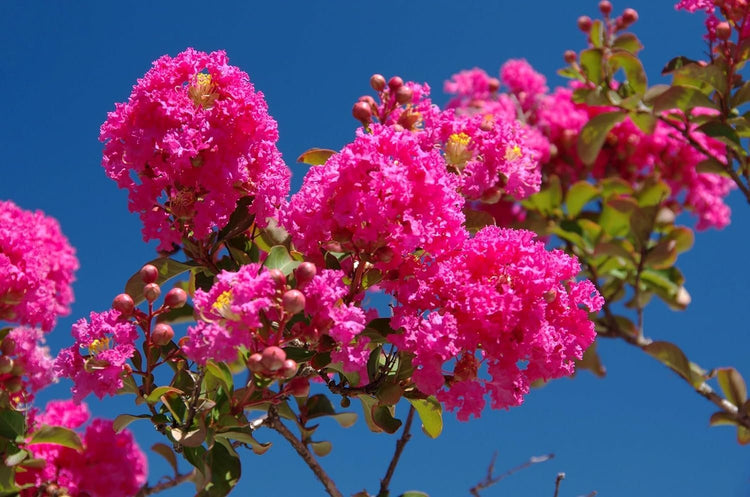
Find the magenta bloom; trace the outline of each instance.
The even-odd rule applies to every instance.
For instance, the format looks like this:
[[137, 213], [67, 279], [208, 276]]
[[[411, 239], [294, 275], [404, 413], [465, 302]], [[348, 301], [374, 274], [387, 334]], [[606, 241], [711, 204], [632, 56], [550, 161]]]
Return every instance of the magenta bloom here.
[[[61, 350], [55, 362], [56, 373], [61, 377], [71, 378], [74, 383], [72, 390], [74, 401], [79, 402], [91, 392], [101, 399], [106, 395], [114, 395], [123, 385], [122, 377], [128, 360], [132, 357], [135, 351], [134, 341], [139, 337], [135, 325], [131, 322], [122, 319], [118, 311], [111, 310], [100, 313], [90, 312], [90, 322], [83, 317], [72, 326], [72, 334], [75, 339], [75, 344], [68, 348]], [[82, 355], [79, 349], [83, 349], [86, 353]]]
[[438, 254], [461, 243], [463, 236], [463, 200], [456, 192], [456, 177], [447, 173], [445, 160], [437, 150], [424, 151], [420, 146], [418, 134], [373, 124], [371, 134], [359, 131], [355, 140], [329, 159], [325, 165], [312, 167], [306, 176], [300, 191], [293, 196], [283, 221], [293, 238], [296, 247], [314, 261], [322, 264], [322, 250], [331, 243], [339, 243], [343, 250], [357, 253], [360, 258], [375, 261], [376, 266], [384, 269], [394, 267], [406, 256], [421, 248], [431, 254]]
[[[402, 305], [394, 310], [393, 329], [402, 328], [402, 333], [388, 337], [394, 344], [415, 354], [415, 383], [424, 393], [436, 395], [451, 410], [458, 409], [458, 419], [466, 420], [471, 415], [479, 416], [484, 404], [484, 395], [489, 394], [492, 408], [499, 409], [521, 404], [531, 382], [569, 375], [574, 372], [574, 360], [579, 359], [595, 338], [594, 326], [587, 313], [601, 309], [603, 301], [590, 281], [575, 282], [580, 267], [576, 259], [559, 250], [547, 251], [542, 242], [534, 240], [535, 234], [528, 231], [486, 227], [464, 243], [463, 249], [419, 268], [395, 295]], [[444, 387], [445, 362], [455, 358], [453, 377]], [[487, 375], [477, 374], [481, 366], [486, 367]]]
[[[35, 444], [27, 447], [34, 457], [46, 460], [44, 468], [29, 468], [28, 471], [16, 473], [16, 480], [19, 485], [32, 484], [30, 488], [24, 489], [20, 495], [24, 497], [36, 497], [40, 486], [51, 483], [67, 491], [66, 495], [73, 497], [87, 494], [92, 497], [133, 497], [147, 480], [147, 459], [128, 430], [115, 434], [110, 420], [94, 419], [87, 427], [82, 437], [83, 453], [56, 444]], [[42, 425], [59, 426], [71, 429], [80, 428], [90, 417], [87, 405], [69, 401], [50, 401], [43, 412], [37, 415], [31, 424], [36, 428]]]
[[39, 325], [46, 331], [52, 329], [58, 316], [70, 314], [69, 306], [73, 299], [72, 284], [78, 265], [74, 250], [60, 230], [58, 222], [53, 218], [44, 215], [41, 211], [33, 212], [23, 210], [10, 201], [0, 201], [0, 321], [15, 322], [24, 325]]
[[156, 239], [160, 241], [159, 250], [168, 251], [181, 244], [183, 237], [200, 242], [225, 225], [240, 198], [252, 197], [249, 209], [260, 225], [265, 225], [267, 217], [275, 215], [289, 191], [289, 173], [276, 146], [278, 138], [277, 124], [269, 114], [262, 93], [256, 92], [246, 73], [230, 65], [223, 50], [207, 54], [190, 48], [173, 58], [166, 55], [154, 62], [153, 66], [135, 86], [128, 102], [117, 104], [101, 128], [100, 139], [105, 142], [103, 162], [107, 175], [129, 191], [129, 210], [139, 213], [144, 224], [144, 240]]
[[17, 375], [12, 372], [0, 377], [9, 378], [15, 376], [21, 376], [24, 388], [20, 393], [11, 395], [23, 404], [32, 401], [35, 393], [57, 380], [53, 368], [54, 362], [49, 353], [49, 349], [45, 344], [44, 333], [39, 329], [35, 328], [19, 327], [10, 331], [5, 339], [13, 342], [12, 351], [7, 356], [14, 360], [14, 368], [20, 368], [21, 372]]

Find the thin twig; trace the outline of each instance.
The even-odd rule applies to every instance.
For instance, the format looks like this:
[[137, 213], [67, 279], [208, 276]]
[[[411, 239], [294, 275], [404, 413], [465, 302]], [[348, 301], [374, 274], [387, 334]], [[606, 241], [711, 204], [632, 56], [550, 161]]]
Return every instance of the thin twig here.
[[559, 488], [562, 480], [564, 480], [566, 476], [564, 472], [560, 472], [562, 473], [558, 473], [557, 478], [556, 476], [555, 487], [554, 496], [552, 497], [558, 497], [559, 492]]
[[206, 369], [201, 369], [198, 377], [195, 383], [192, 395], [193, 397], [192, 401], [187, 414], [185, 422], [183, 426], [183, 430], [186, 434], [190, 429], [193, 421], [197, 410], [197, 405], [200, 394], [202, 383], [206, 373]]
[[405, 446], [411, 438], [411, 428], [415, 412], [415, 407], [411, 404], [402, 433], [401, 437], [397, 440], [394, 454], [390, 462], [385, 475], [381, 481], [378, 497], [387, 497], [389, 493], [389, 485]]
[[497, 456], [497, 451], [491, 461], [485, 479], [481, 481], [469, 490], [470, 494], [475, 497], [481, 497], [479, 492], [494, 485], [505, 478], [519, 471], [529, 467], [535, 464], [542, 463], [554, 458], [554, 454], [548, 454], [540, 456], [532, 457], [527, 461], [495, 477], [493, 476], [495, 463]]
[[191, 472], [177, 475], [173, 478], [158, 484], [151, 487], [147, 484], [142, 487], [136, 495], [135, 497], [145, 497], [177, 486], [191, 479], [195, 474], [196, 469]]
[[344, 497], [328, 474], [323, 469], [305, 444], [300, 441], [283, 423], [280, 419], [275, 406], [272, 406], [269, 410], [266, 418], [264, 424], [282, 435], [290, 444], [310, 468], [323, 485], [328, 494], [332, 497]]

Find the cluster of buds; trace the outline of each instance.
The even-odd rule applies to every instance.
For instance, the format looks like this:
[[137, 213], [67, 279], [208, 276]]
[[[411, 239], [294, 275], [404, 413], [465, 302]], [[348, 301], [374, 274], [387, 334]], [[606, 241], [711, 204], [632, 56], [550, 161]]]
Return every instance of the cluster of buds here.
[[5, 337], [0, 344], [0, 388], [9, 394], [17, 394], [23, 390], [24, 386], [22, 378], [25, 372], [23, 365], [12, 357], [15, 353], [15, 341], [10, 337]]
[[268, 378], [289, 379], [295, 376], [299, 365], [294, 360], [287, 358], [286, 353], [283, 349], [277, 346], [268, 346], [260, 353], [253, 353], [248, 359], [247, 366], [250, 371], [261, 376]]
[[[374, 98], [368, 95], [361, 96], [353, 106], [352, 115], [365, 126], [369, 125], [374, 119], [381, 123], [385, 123], [388, 117], [398, 106], [411, 104], [414, 96], [413, 90], [398, 76], [393, 76], [387, 81], [382, 74], [373, 74], [370, 79], [370, 86], [376, 91], [380, 102], [379, 106]], [[404, 129], [412, 129], [416, 121], [410, 112], [404, 112], [399, 118], [398, 124]]]
[[[631, 8], [626, 8], [621, 15], [611, 20], [612, 4], [609, 0], [601, 0], [599, 3], [599, 9], [604, 16], [607, 27], [607, 32], [611, 34], [626, 29], [638, 20], [638, 14], [636, 10]], [[591, 30], [593, 23], [592, 19], [588, 16], [579, 16], [577, 23], [579, 29], [583, 32], [588, 34]]]

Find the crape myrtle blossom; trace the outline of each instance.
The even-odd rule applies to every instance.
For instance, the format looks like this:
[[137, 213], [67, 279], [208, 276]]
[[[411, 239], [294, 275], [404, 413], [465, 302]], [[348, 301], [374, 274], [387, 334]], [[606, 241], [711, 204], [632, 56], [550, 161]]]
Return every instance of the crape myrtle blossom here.
[[0, 201], [0, 321], [14, 322], [22, 325], [39, 326], [46, 331], [52, 329], [58, 316], [70, 314], [69, 304], [73, 301], [72, 282], [79, 265], [73, 249], [61, 231], [58, 222], [40, 211], [32, 212], [21, 209], [11, 201]]
[[[488, 394], [493, 408], [497, 409], [520, 405], [532, 382], [573, 374], [575, 359], [579, 359], [596, 337], [589, 313], [599, 311], [604, 301], [589, 280], [574, 281], [581, 268], [576, 259], [558, 250], [548, 251], [531, 231], [486, 227], [465, 242], [462, 248], [437, 258], [430, 264], [413, 265], [411, 274], [401, 274], [403, 284], [394, 292], [399, 305], [394, 311], [393, 329], [402, 329], [388, 339], [398, 347], [413, 353], [416, 370], [413, 377], [418, 388], [426, 394], [436, 394], [449, 410], [457, 410], [458, 419], [467, 420], [470, 415], [479, 416], [485, 403], [484, 395]], [[446, 372], [446, 362], [456, 358], [452, 374]], [[479, 372], [482, 366], [486, 367], [486, 373]]]
[[9, 331], [7, 336], [2, 340], [2, 348], [0, 382], [9, 393], [12, 401], [16, 404], [25, 404], [33, 400], [34, 394], [56, 380], [53, 368], [54, 361], [50, 356], [49, 349], [45, 344], [44, 334], [40, 328], [18, 327]]
[[127, 362], [135, 353], [135, 344], [138, 334], [135, 324], [121, 317], [119, 311], [111, 310], [100, 313], [91, 312], [89, 322], [83, 317], [72, 326], [72, 334], [76, 343], [68, 348], [61, 350], [55, 362], [55, 370], [58, 376], [72, 379], [74, 384], [72, 388], [73, 398], [77, 403], [92, 392], [100, 399], [107, 395], [114, 395], [123, 385], [123, 374], [130, 372]]
[[[705, 37], [709, 42], [716, 42], [720, 40], [726, 40], [731, 37], [731, 30], [733, 26], [739, 33], [739, 40], [743, 40], [750, 36], [750, 26], [748, 22], [750, 19], [750, 3], [746, 0], [682, 0], [675, 5], [678, 10], [682, 9], [692, 13], [701, 10], [705, 12], [707, 16], [705, 23], [707, 30]], [[724, 24], [725, 32], [729, 35], [725, 37], [717, 36], [717, 28], [720, 24]], [[716, 14], [717, 7], [727, 22], [723, 22]]]
[[[16, 480], [19, 485], [32, 485], [21, 491], [21, 497], [35, 497], [46, 491], [43, 495], [54, 495], [49, 490], [56, 488], [60, 492], [55, 495], [102, 497], [133, 497], [147, 480], [147, 460], [128, 429], [115, 434], [111, 420], [94, 419], [87, 426], [81, 438], [83, 447], [82, 452], [56, 444], [33, 444], [25, 448], [35, 457], [44, 460], [45, 464], [43, 468], [29, 467], [25, 472], [16, 472]], [[79, 429], [88, 421], [90, 414], [86, 404], [69, 401], [50, 401], [42, 413], [32, 412], [30, 423], [32, 430], [44, 425], [59, 426], [70, 429]]]
[[386, 270], [396, 267], [404, 257], [420, 249], [432, 254], [437, 254], [459, 245], [464, 237], [462, 208], [464, 199], [456, 192], [457, 178], [447, 172], [445, 159], [435, 150], [426, 151], [421, 148], [417, 133], [397, 130], [390, 126], [372, 124], [370, 134], [360, 128], [354, 141], [329, 158], [325, 164], [310, 169], [299, 192], [293, 196], [281, 220], [291, 235], [295, 245], [307, 258], [322, 266], [324, 250], [334, 248], [338, 251], [353, 252], [359, 260], [373, 262], [378, 269]]
[[253, 198], [248, 210], [262, 227], [269, 216], [274, 216], [288, 194], [290, 174], [276, 146], [278, 135], [276, 122], [268, 113], [263, 94], [255, 91], [246, 73], [229, 64], [225, 51], [205, 53], [190, 48], [173, 58], [166, 55], [154, 62], [152, 67], [134, 87], [128, 102], [117, 104], [101, 128], [100, 139], [105, 142], [103, 162], [107, 175], [129, 191], [129, 210], [141, 214], [144, 240], [158, 239], [160, 251], [170, 251], [185, 238], [198, 243], [205, 242], [214, 231], [223, 228], [241, 198]]

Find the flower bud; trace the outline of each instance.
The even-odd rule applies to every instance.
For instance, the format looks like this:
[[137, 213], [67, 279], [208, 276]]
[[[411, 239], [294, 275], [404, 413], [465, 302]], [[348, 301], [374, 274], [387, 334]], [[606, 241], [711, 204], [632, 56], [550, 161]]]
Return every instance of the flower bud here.
[[296, 374], [298, 367], [296, 361], [289, 359], [284, 360], [282, 365], [278, 372], [279, 375], [284, 378], [292, 378]]
[[166, 306], [174, 309], [183, 307], [187, 300], [187, 293], [183, 289], [179, 288], [173, 288], [165, 295], [164, 303]]
[[161, 293], [161, 290], [159, 285], [155, 283], [150, 283], [144, 286], [144, 296], [149, 303], [153, 303], [154, 301], [158, 299]]
[[401, 397], [403, 393], [402, 388], [397, 384], [389, 383], [391, 384], [385, 384], [380, 387], [376, 393], [376, 396], [379, 401], [381, 405], [393, 405], [397, 404]]
[[152, 331], [151, 335], [151, 339], [154, 345], [163, 346], [167, 344], [172, 340], [174, 336], [174, 332], [172, 327], [168, 324], [164, 323], [158, 323]]
[[139, 273], [142, 280], [145, 284], [153, 283], [157, 280], [159, 272], [157, 268], [154, 265], [148, 264], [142, 267]]
[[399, 104], [403, 104], [407, 103], [411, 101], [413, 96], [413, 91], [409, 87], [405, 86], [400, 86], [396, 92], [396, 100]]
[[627, 26], [634, 23], [638, 20], [638, 15], [637, 11], [631, 8], [626, 8], [622, 15], [622, 20], [624, 25]]
[[276, 286], [281, 286], [286, 284], [286, 277], [282, 271], [278, 269], [270, 269], [268, 272], [273, 281], [278, 285]]
[[340, 405], [342, 408], [346, 408], [350, 407], [351, 403], [351, 400], [347, 397], [342, 397], [341, 402], [340, 400]]
[[276, 346], [270, 346], [262, 351], [260, 363], [266, 371], [274, 372], [282, 368], [286, 359], [286, 353], [280, 348]]
[[291, 379], [287, 385], [287, 390], [290, 395], [297, 397], [304, 397], [308, 396], [310, 391], [310, 387], [309, 380], [304, 377], [297, 377]]
[[370, 79], [370, 84], [372, 88], [376, 91], [380, 92], [384, 90], [386, 85], [386, 81], [384, 77], [380, 74], [373, 74]]
[[395, 92], [396, 91], [403, 85], [403, 79], [397, 76], [393, 76], [388, 82], [388, 86], [390, 90]]
[[303, 286], [314, 278], [317, 272], [317, 268], [313, 263], [307, 262], [303, 262], [296, 268], [294, 273], [297, 282], [297, 286]]
[[578, 28], [582, 31], [582, 32], [587, 33], [589, 32], [592, 26], [592, 21], [590, 17], [586, 16], [580, 16], [577, 21]]
[[16, 393], [22, 390], [23, 384], [21, 378], [17, 377], [9, 378], [5, 383], [5, 387], [8, 392], [12, 393]]
[[261, 363], [262, 357], [260, 353], [254, 353], [249, 357], [247, 362], [247, 366], [250, 371], [255, 373], [259, 373], [263, 372], [264, 368]]
[[500, 82], [498, 78], [489, 78], [488, 85], [488, 87], [489, 91], [493, 93], [498, 91], [500, 87]]
[[570, 64], [574, 63], [577, 59], [577, 54], [575, 51], [571, 50], [566, 50], [564, 53], [564, 59], [566, 63]]
[[364, 95], [360, 97], [359, 96], [358, 102], [362, 102], [366, 103], [371, 106], [371, 107], [376, 105], [374, 98], [369, 95]]
[[118, 310], [123, 317], [127, 317], [133, 314], [135, 306], [134, 302], [131, 296], [125, 293], [123, 293], [116, 296], [112, 304], [113, 309]]
[[293, 289], [293, 290], [286, 291], [282, 297], [282, 305], [285, 311], [290, 314], [296, 314], [304, 310], [305, 306], [305, 296], [299, 290]]
[[716, 36], [720, 39], [725, 41], [731, 38], [732, 30], [730, 25], [726, 22], [720, 22], [716, 27]]
[[373, 255], [373, 259], [378, 262], [389, 263], [393, 259], [394, 253], [393, 249], [388, 246], [384, 246], [377, 249]]
[[372, 115], [371, 108], [369, 104], [360, 101], [360, 102], [355, 103], [352, 109], [352, 113], [353, 117], [364, 124], [366, 124], [370, 122]]
[[5, 337], [0, 344], [0, 353], [7, 355], [15, 353], [15, 341], [10, 337]]
[[607, 16], [611, 13], [612, 9], [612, 5], [610, 1], [608, 0], [601, 0], [599, 3], [599, 8], [603, 15]]
[[9, 357], [5, 356], [1, 356], [0, 359], [0, 374], [6, 374], [10, 373], [12, 369], [14, 364], [12, 359]]

